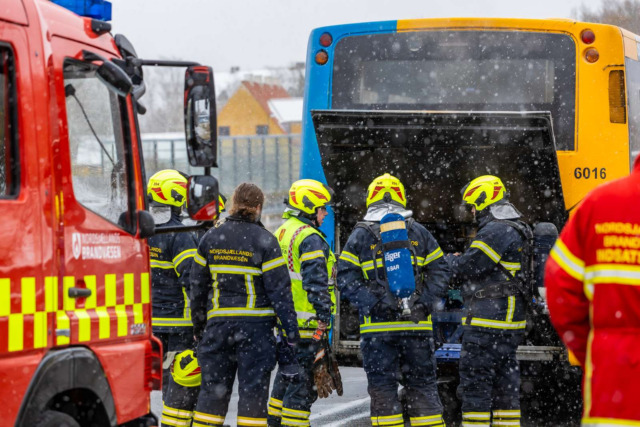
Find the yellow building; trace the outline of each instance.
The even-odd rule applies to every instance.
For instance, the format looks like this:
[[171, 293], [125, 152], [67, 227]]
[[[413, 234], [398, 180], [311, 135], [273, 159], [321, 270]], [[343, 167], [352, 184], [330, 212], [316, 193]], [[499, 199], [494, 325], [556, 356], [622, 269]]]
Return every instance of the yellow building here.
[[273, 99], [291, 98], [288, 93], [281, 85], [243, 81], [237, 90], [229, 99], [218, 113], [218, 126], [219, 136], [279, 135], [288, 133], [278, 121], [269, 107], [269, 101]]

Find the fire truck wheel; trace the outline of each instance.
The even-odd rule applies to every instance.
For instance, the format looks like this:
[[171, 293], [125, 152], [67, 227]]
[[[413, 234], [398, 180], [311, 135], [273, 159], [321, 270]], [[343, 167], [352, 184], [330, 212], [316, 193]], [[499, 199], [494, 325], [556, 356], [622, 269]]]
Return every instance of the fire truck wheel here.
[[40, 416], [35, 424], [36, 427], [80, 427], [80, 424], [74, 419], [70, 416], [64, 413], [55, 411], [47, 410]]

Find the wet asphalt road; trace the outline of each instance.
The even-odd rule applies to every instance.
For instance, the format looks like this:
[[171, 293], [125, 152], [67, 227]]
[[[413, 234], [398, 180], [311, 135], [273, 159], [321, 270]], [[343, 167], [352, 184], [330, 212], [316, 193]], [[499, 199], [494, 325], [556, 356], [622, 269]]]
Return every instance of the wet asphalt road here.
[[[320, 399], [313, 405], [311, 421], [313, 427], [353, 427], [370, 426], [369, 411], [370, 400], [368, 396], [366, 377], [362, 368], [348, 367], [340, 367], [344, 388], [344, 396], [338, 397], [335, 393], [327, 399]], [[572, 415], [568, 418], [559, 419], [557, 415], [543, 410], [542, 418], [523, 420], [522, 427], [533, 427], [546, 426], [551, 427], [568, 427], [579, 426], [579, 416]], [[237, 387], [234, 387], [232, 398], [226, 420], [224, 425], [236, 426], [237, 406]], [[542, 393], [534, 393], [538, 398], [528, 398], [523, 396], [523, 406], [528, 408], [538, 404], [539, 396], [553, 398], [553, 388], [541, 387]], [[160, 419], [162, 409], [161, 394], [157, 392], [152, 392], [152, 410]], [[563, 404], [553, 406], [561, 413], [566, 413], [566, 409]], [[459, 425], [456, 421], [446, 424], [450, 427]], [[459, 407], [455, 410], [459, 413]]]
[[[327, 399], [320, 399], [313, 405], [311, 421], [313, 426], [332, 427], [351, 427], [370, 426], [369, 415], [369, 399], [367, 391], [366, 377], [362, 368], [342, 367], [340, 369], [343, 381], [344, 395], [340, 398], [334, 393]], [[233, 392], [231, 401], [225, 423], [230, 426], [236, 426], [237, 408], [237, 380]], [[162, 410], [161, 393], [152, 392], [152, 412], [160, 418]]]

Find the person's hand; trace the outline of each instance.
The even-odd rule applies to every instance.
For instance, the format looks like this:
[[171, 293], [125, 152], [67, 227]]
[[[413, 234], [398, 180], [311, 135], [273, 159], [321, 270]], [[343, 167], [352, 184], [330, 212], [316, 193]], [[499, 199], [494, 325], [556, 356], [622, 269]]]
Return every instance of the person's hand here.
[[199, 348], [200, 341], [200, 337], [196, 336], [194, 336], [193, 346], [192, 351], [193, 349], [193, 357], [196, 358], [197, 358], [198, 346]]
[[323, 331], [326, 331], [328, 327], [328, 324], [320, 320], [317, 320], [318, 328], [319, 329]]
[[398, 315], [398, 310], [397, 305], [393, 307], [387, 304], [386, 304], [384, 300], [380, 300], [374, 306], [371, 310], [371, 314], [377, 317], [386, 318], [394, 318]]

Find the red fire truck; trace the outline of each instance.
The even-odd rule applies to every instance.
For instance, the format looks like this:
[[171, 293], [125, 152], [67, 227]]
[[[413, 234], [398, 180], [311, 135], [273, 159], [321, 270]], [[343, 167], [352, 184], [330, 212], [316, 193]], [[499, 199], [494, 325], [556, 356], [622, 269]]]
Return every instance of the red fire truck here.
[[[139, 99], [145, 91], [142, 69], [144, 65], [185, 67], [185, 123], [190, 164], [205, 167], [205, 175], [189, 180], [189, 209], [195, 219], [213, 218], [218, 183], [207, 174], [216, 161], [215, 93], [211, 68], [192, 63], [148, 61], [138, 58], [132, 44], [122, 35], [111, 36], [108, 22], [81, 16], [46, 0], [0, 0], [0, 403], [1, 426], [150, 426], [158, 423], [150, 412], [150, 391], [161, 389], [161, 345], [151, 334], [150, 279], [149, 254], [145, 238], [156, 232], [151, 214], [146, 211], [146, 183], [137, 117], [145, 109]], [[111, 6], [102, 0], [54, 0], [58, 3], [86, 3], [92, 17]]]

